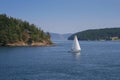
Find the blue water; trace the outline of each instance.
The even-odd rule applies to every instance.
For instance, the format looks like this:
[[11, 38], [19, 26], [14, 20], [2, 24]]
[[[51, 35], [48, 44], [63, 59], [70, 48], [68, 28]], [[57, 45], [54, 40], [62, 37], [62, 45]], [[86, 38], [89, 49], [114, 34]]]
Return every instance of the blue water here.
[[57, 46], [45, 47], [0, 47], [0, 80], [120, 80], [120, 42], [118, 41], [80, 41], [81, 46], [82, 50], [80, 54], [75, 54], [68, 52], [70, 50], [72, 43], [72, 41], [55, 41], [56, 45]]

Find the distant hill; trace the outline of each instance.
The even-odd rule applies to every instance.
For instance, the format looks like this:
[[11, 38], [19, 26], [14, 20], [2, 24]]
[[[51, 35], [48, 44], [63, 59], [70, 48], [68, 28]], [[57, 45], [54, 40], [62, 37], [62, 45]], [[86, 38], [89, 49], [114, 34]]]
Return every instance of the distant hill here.
[[79, 40], [120, 40], [120, 28], [106, 28], [102, 29], [96, 29], [86, 30], [81, 32], [77, 32], [77, 33], [71, 35], [68, 39], [69, 40], [73, 40], [75, 34], [76, 35], [77, 35]]
[[61, 34], [57, 33], [50, 33], [52, 41], [53, 40], [67, 40], [70, 35], [72, 35], [72, 33]]
[[0, 14], [0, 46], [28, 46], [28, 45], [32, 46], [36, 46], [47, 45], [52, 43], [50, 39], [50, 34], [48, 33], [46, 33], [35, 25], [34, 24], [30, 24], [29, 22], [21, 20], [21, 19], [14, 18], [10, 16], [8, 16], [5, 14]]

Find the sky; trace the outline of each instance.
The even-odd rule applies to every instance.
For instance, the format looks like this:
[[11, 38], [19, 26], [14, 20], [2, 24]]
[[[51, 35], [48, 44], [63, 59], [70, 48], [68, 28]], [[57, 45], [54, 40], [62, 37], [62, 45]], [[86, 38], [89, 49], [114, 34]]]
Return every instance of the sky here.
[[46, 32], [61, 33], [61, 34], [70, 33], [75, 33], [81, 31], [83, 31], [89, 29], [94, 29], [107, 28], [116, 27], [120, 27], [120, 0], [0, 0], [0, 14], [4, 14], [3, 13], [13, 17], [28, 21], [29, 22], [34, 24], [42, 29]]

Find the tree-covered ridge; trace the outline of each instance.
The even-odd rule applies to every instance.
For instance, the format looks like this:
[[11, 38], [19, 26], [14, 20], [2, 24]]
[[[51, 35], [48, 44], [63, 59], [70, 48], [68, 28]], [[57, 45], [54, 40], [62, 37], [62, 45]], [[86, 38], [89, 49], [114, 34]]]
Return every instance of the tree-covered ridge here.
[[73, 40], [74, 35], [77, 35], [79, 40], [119, 40], [120, 38], [120, 28], [107, 28], [103, 29], [96, 29], [88, 30], [76, 33], [72, 35], [67, 39], [69, 40]]
[[5, 15], [7, 14], [0, 14], [0, 45], [4, 45], [2, 46], [9, 44], [7, 43], [12, 43], [21, 41], [27, 43], [27, 44], [31, 44], [33, 42], [46, 42], [44, 41], [51, 43], [50, 36], [50, 34], [49, 33], [45, 33], [44, 31], [37, 27], [35, 26], [37, 25], [31, 24], [29, 22], [21, 20], [22, 19], [18, 19]]

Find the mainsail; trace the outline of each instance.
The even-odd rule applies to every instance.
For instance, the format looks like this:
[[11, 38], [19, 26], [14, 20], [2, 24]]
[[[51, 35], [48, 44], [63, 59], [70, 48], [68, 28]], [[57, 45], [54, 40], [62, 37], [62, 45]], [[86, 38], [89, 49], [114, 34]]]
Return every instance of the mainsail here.
[[81, 49], [76, 35], [75, 35], [73, 44], [72, 49], [73, 52], [79, 52]]

